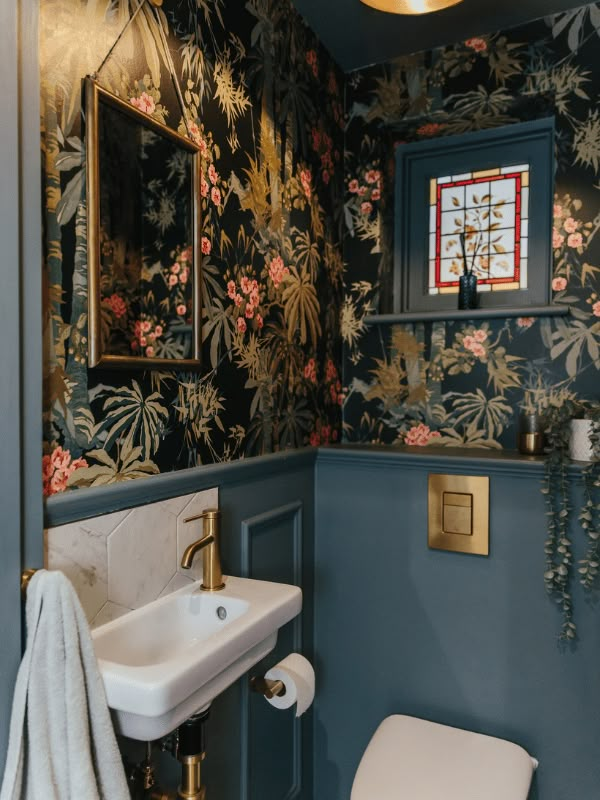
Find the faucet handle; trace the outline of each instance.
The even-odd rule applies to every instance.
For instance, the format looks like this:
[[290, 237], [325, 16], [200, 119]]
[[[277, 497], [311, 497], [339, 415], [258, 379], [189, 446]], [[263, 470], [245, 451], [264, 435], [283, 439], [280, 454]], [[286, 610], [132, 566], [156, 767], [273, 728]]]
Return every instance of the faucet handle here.
[[201, 519], [217, 519], [221, 513], [219, 509], [206, 509], [205, 511], [199, 514], [186, 518], [182, 522], [187, 523]]

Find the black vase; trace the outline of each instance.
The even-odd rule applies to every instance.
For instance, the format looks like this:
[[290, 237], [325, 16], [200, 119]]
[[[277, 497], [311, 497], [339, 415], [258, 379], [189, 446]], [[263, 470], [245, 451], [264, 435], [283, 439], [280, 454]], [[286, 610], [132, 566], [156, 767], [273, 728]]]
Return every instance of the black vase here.
[[477, 275], [470, 273], [468, 274], [464, 274], [459, 277], [459, 283], [458, 306], [459, 310], [473, 309], [477, 308], [478, 303], [477, 288]]

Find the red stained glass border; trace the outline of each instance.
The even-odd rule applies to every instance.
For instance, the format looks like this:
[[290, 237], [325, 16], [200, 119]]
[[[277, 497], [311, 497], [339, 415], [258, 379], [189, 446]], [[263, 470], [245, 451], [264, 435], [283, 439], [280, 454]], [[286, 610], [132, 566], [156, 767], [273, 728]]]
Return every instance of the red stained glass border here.
[[515, 179], [515, 221], [514, 270], [511, 277], [503, 278], [497, 278], [477, 279], [482, 284], [495, 284], [520, 282], [521, 246], [521, 204], [522, 172], [497, 175], [437, 184], [436, 203], [436, 239], [435, 262], [435, 288], [458, 287], [460, 281], [445, 282], [441, 281], [441, 192], [445, 189], [511, 179]]

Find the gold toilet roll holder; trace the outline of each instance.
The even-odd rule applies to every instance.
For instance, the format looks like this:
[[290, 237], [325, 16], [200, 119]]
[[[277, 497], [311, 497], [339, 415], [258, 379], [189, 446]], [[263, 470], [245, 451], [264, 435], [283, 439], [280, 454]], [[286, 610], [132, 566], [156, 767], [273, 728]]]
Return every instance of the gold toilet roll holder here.
[[280, 680], [272, 680], [268, 679], [263, 676], [255, 676], [250, 678], [250, 687], [252, 692], [261, 694], [269, 700], [276, 696], [284, 696], [286, 692], [285, 684]]

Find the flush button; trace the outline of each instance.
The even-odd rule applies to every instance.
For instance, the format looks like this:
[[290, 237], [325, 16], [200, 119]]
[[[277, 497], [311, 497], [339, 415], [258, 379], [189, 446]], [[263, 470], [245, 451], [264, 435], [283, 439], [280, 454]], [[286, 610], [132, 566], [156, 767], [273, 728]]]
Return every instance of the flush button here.
[[443, 492], [443, 499], [442, 529], [444, 533], [471, 536], [472, 534], [472, 519], [473, 497], [471, 494], [461, 493]]
[[428, 478], [428, 545], [432, 548], [485, 556], [489, 555], [489, 478], [485, 476], [477, 476], [453, 474], [430, 474]]

